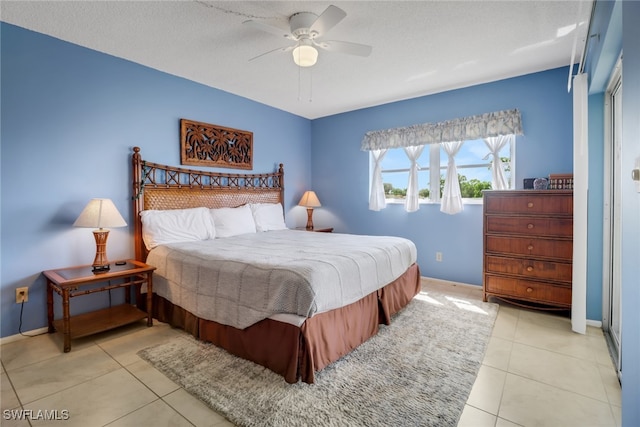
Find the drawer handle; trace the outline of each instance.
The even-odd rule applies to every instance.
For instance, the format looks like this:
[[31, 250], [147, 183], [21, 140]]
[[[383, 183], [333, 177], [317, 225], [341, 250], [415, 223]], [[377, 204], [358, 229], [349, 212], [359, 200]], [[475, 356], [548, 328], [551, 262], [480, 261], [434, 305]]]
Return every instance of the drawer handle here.
[[529, 293], [533, 292], [533, 289], [530, 287], [529, 286], [526, 290], [527, 293]]
[[533, 269], [533, 266], [529, 266], [525, 269], [529, 272], [533, 271], [534, 267]]
[[527, 225], [528, 230], [529, 229], [533, 229], [534, 228], [534, 224], [530, 223]]
[[530, 245], [526, 248], [530, 251], [534, 249], [534, 246], [532, 245]]
[[528, 208], [532, 208], [534, 205], [534, 203], [532, 202], [528, 202], [527, 206]]

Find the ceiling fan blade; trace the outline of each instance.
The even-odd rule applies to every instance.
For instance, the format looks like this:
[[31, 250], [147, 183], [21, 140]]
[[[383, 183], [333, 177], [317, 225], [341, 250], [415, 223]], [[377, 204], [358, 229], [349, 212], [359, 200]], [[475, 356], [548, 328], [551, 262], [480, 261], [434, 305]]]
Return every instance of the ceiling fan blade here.
[[293, 50], [296, 46], [294, 45], [292, 46], [283, 47], [271, 50], [249, 59], [249, 62], [253, 61], [266, 55], [276, 52], [287, 52]]
[[251, 20], [243, 21], [243, 24], [251, 27], [277, 36], [282, 37], [293, 40], [296, 40], [296, 38], [286, 30], [278, 27], [263, 23], [263, 22]]
[[346, 17], [346, 12], [339, 8], [331, 4], [314, 22], [310, 27], [310, 31], [313, 33], [315, 32], [319, 36], [324, 34]]
[[364, 57], [366, 57], [370, 55], [372, 51], [372, 47], [368, 45], [361, 44], [341, 41], [324, 41], [322, 42], [317, 42], [315, 43], [317, 46], [330, 52], [335, 52], [349, 54]]

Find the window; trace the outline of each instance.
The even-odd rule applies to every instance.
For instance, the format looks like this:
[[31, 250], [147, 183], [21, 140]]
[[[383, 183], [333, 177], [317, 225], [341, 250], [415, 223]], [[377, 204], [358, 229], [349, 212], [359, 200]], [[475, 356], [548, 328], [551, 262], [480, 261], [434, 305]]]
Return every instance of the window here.
[[[469, 204], [482, 199], [482, 190], [492, 188], [492, 157], [489, 149], [483, 139], [465, 141], [455, 157], [462, 199]], [[444, 187], [445, 174], [447, 169], [448, 157], [441, 144], [429, 144], [423, 151], [417, 161], [418, 165], [418, 175], [419, 201], [423, 203], [440, 201]], [[402, 148], [388, 149], [381, 163], [382, 175], [386, 203], [404, 203], [406, 196], [409, 178], [410, 161]], [[504, 146], [500, 151], [499, 156], [503, 162], [508, 188], [515, 188], [514, 183], [515, 169], [514, 154], [515, 145], [513, 141]]]
[[[513, 109], [460, 118], [436, 123], [426, 123], [404, 127], [366, 132], [361, 145], [362, 151], [371, 151], [372, 177], [368, 209], [376, 211], [385, 208], [387, 201], [383, 175], [408, 173], [407, 192], [396, 190], [393, 181], [387, 182], [387, 189], [392, 196], [405, 199], [405, 208], [409, 213], [419, 209], [420, 192], [427, 201], [440, 201], [440, 211], [452, 215], [464, 210], [462, 186], [467, 199], [478, 200], [482, 193], [473, 189], [487, 187], [482, 176], [467, 176], [482, 172], [491, 172], [491, 188], [496, 189], [514, 188], [513, 180], [507, 178], [501, 157], [505, 157], [509, 162], [508, 168], [513, 176], [514, 163], [509, 161], [514, 157], [515, 137], [523, 134], [520, 111]], [[402, 148], [409, 160], [408, 167], [400, 166], [403, 162], [397, 153], [396, 148]], [[420, 175], [424, 175], [425, 170], [430, 172], [425, 188], [420, 188]], [[457, 162], [466, 173], [459, 173], [456, 161], [457, 154], [462, 154]], [[447, 163], [443, 180], [441, 173], [445, 157]], [[399, 162], [397, 166], [384, 167], [389, 163]], [[422, 156], [427, 147], [429, 152], [428, 158]], [[486, 151], [480, 149], [482, 142], [487, 146]], [[386, 154], [390, 151], [394, 153], [385, 161]], [[486, 152], [484, 156], [477, 153]]]

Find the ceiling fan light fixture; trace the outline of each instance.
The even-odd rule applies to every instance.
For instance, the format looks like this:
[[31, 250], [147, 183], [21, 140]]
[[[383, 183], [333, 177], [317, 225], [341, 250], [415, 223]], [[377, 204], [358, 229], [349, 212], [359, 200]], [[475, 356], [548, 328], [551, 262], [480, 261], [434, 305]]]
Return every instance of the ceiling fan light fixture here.
[[318, 51], [313, 46], [309, 45], [299, 45], [294, 49], [292, 53], [295, 64], [301, 67], [308, 67], [312, 66], [316, 64], [318, 55]]

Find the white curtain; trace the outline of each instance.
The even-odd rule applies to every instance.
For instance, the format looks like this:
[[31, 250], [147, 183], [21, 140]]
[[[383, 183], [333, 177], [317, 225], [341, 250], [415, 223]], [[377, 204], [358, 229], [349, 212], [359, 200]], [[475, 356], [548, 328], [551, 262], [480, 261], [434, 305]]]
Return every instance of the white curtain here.
[[511, 141], [515, 139], [515, 135], [502, 135], [494, 137], [488, 137], [483, 140], [489, 149], [492, 156], [492, 189], [497, 190], [505, 190], [509, 188], [509, 183], [507, 182], [504, 170], [504, 164], [500, 158], [499, 153], [506, 145], [511, 143]]
[[383, 181], [382, 178], [381, 163], [388, 149], [379, 149], [370, 151], [373, 157], [374, 165], [372, 176], [372, 183], [370, 191], [369, 208], [371, 210], [378, 211], [385, 208], [386, 206]]
[[448, 156], [448, 164], [445, 179], [444, 189], [442, 197], [440, 210], [445, 213], [454, 214], [461, 212], [463, 210], [463, 206], [459, 183], [457, 170], [455, 162], [455, 156], [463, 145], [463, 141], [457, 141], [455, 142], [448, 142], [442, 143], [443, 148]]
[[588, 92], [588, 74], [579, 74], [574, 77], [573, 86], [573, 159], [574, 169], [573, 210], [574, 214], [573, 225], [573, 253], [572, 276], [572, 306], [571, 315], [572, 331], [586, 334], [587, 254], [587, 246], [588, 224], [587, 217], [588, 185]]
[[422, 153], [425, 146], [421, 145], [419, 146], [414, 146], [404, 147], [404, 150], [411, 163], [408, 182], [407, 192], [405, 202], [405, 210], [408, 212], [413, 212], [419, 210], [419, 195], [418, 172], [419, 167], [417, 160]]

